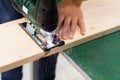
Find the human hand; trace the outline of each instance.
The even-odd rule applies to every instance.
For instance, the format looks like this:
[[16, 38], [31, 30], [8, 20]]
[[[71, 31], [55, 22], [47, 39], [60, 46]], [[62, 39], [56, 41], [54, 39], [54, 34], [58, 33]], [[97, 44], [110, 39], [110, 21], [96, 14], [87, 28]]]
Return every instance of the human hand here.
[[58, 25], [56, 29], [56, 33], [60, 36], [61, 36], [61, 38], [65, 40], [68, 39], [73, 39], [77, 26], [79, 26], [81, 35], [84, 35], [85, 33], [85, 25], [84, 24], [82, 10], [81, 11], [80, 7], [76, 6], [74, 3], [70, 2], [69, 3], [67, 2], [63, 2], [65, 1], [61, 2], [62, 3], [58, 4], [58, 12], [59, 16]]

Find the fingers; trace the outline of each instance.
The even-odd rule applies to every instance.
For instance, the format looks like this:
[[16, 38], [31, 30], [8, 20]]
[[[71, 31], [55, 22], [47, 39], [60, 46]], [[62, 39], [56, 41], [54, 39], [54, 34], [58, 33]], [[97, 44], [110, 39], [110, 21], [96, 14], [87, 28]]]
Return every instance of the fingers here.
[[69, 39], [67, 38], [72, 39], [73, 39], [77, 26], [78, 25], [79, 26], [81, 35], [85, 35], [85, 25], [83, 20], [84, 19], [80, 17], [80, 18], [75, 17], [77, 18], [73, 17], [75, 18], [72, 19], [68, 17], [69, 18], [65, 18], [64, 24], [62, 28], [62, 31], [61, 35], [62, 33], [62, 38], [65, 39]]
[[70, 17], [66, 17], [64, 21], [64, 23], [62, 29], [61, 37], [66, 40], [67, 39], [68, 39], [69, 28], [71, 27], [69, 27], [71, 22], [71, 18]]
[[58, 20], [58, 24], [55, 32], [57, 34], [59, 34], [60, 30], [61, 27], [64, 20], [64, 17], [62, 16], [60, 16]]
[[[69, 38], [69, 39], [73, 39], [77, 26], [78, 25], [79, 26], [81, 35], [84, 35], [85, 33], [85, 26], [82, 18], [81, 17], [79, 18], [75, 18], [71, 19], [70, 17], [63, 18], [65, 17], [61, 17], [59, 20], [58, 26], [56, 30], [56, 31], [61, 37], [61, 38], [65, 40]], [[59, 34], [60, 28], [62, 32]]]
[[77, 18], [76, 18], [72, 19], [72, 20], [70, 28], [69, 39], [73, 39], [77, 26]]
[[78, 20], [78, 25], [80, 28], [80, 33], [83, 35], [85, 35], [85, 25], [82, 17], [81, 16]]

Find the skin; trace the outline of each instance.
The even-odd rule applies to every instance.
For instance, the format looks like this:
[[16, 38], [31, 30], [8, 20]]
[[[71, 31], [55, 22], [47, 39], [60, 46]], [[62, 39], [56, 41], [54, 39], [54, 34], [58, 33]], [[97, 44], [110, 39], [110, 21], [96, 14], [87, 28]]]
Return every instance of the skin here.
[[81, 35], [84, 35], [85, 33], [85, 25], [83, 19], [83, 15], [82, 11], [80, 7], [82, 3], [82, 0], [62, 0], [61, 3], [58, 4], [58, 12], [59, 16], [58, 25], [56, 31], [56, 32], [61, 38], [65, 40], [69, 39], [73, 39], [74, 37], [74, 36], [77, 26], [79, 26]]

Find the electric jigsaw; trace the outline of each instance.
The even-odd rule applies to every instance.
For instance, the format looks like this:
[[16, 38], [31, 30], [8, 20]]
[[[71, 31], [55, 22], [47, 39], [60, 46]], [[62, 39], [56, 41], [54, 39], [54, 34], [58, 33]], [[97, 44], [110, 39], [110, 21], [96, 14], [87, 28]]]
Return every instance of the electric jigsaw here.
[[21, 25], [21, 26], [31, 37], [44, 51], [47, 51], [57, 46], [61, 46], [65, 44], [64, 41], [61, 40], [58, 35], [55, 34], [55, 30], [57, 26], [58, 22], [58, 18], [57, 3], [61, 2], [60, 1], [60, 0], [32, 0], [11, 0], [12, 2], [13, 7], [19, 12], [23, 14], [25, 16], [31, 21], [19, 24]]

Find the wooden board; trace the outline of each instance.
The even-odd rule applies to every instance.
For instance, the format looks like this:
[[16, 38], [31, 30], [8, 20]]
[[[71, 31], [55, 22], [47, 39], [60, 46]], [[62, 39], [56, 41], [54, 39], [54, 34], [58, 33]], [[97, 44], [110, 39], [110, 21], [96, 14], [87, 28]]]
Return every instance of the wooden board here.
[[[0, 72], [6, 71], [7, 70], [18, 66], [22, 64], [24, 64], [32, 60], [36, 60], [36, 59], [38, 55], [38, 54], [41, 55], [42, 55], [43, 51], [39, 48], [40, 47], [35, 44], [37, 43], [34, 43], [34, 42], [21, 28], [18, 24], [18, 23], [26, 21], [26, 19], [22, 18], [24, 19], [21, 19], [14, 21], [3, 24], [0, 25], [0, 37], [1, 35], [0, 44], [1, 44], [0, 47]], [[34, 57], [35, 55], [36, 57]], [[40, 56], [39, 57], [40, 59]]]
[[[66, 43], [64, 46], [55, 48], [53, 49], [49, 52], [47, 52], [48, 54], [49, 55], [65, 50], [72, 47], [86, 42], [97, 38], [108, 34], [116, 31], [120, 29], [120, 27], [117, 25], [120, 25], [120, 4], [119, 6], [120, 0], [88, 0], [83, 3], [82, 7], [84, 14], [84, 19], [86, 26], [86, 34], [85, 36], [81, 36], [78, 28], [75, 35], [75, 36], [73, 40], [66, 40], [65, 43]], [[26, 21], [26, 19], [22, 18], [24, 19], [21, 19], [7, 23], [0, 25], [0, 37], [1, 35], [0, 44], [1, 44], [0, 47], [0, 72], [2, 72], [11, 69], [29, 62], [35, 61], [35, 60], [39, 59], [45, 55], [45, 51], [44, 53], [35, 42], [22, 30], [18, 24], [18, 23]]]

